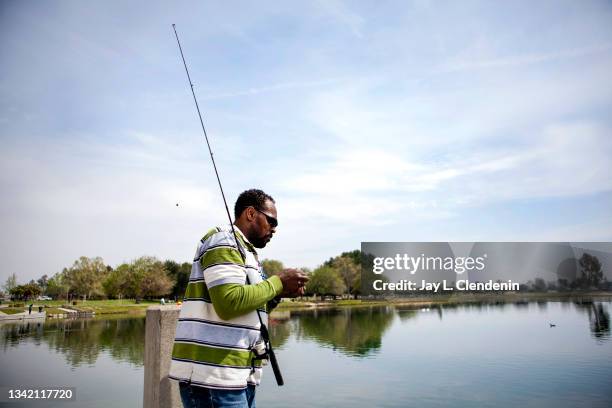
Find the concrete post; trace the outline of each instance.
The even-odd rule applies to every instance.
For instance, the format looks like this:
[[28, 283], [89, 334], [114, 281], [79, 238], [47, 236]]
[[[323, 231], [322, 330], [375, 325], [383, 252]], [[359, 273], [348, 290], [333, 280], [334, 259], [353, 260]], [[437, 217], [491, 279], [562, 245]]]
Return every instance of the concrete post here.
[[174, 304], [166, 306], [149, 306], [146, 312], [145, 346], [144, 365], [144, 389], [143, 408], [182, 408], [177, 382], [168, 379], [175, 330], [180, 308]]

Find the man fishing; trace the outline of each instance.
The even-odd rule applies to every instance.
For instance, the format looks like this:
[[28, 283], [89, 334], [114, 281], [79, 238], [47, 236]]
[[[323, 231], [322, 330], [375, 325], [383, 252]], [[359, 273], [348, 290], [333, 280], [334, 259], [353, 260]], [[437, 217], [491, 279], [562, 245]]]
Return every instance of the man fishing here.
[[183, 407], [255, 407], [255, 388], [260, 382], [262, 371], [262, 362], [270, 354], [266, 343], [268, 314], [282, 297], [303, 296], [304, 286], [308, 279], [305, 274], [295, 269], [285, 269], [278, 275], [267, 278], [261, 266], [256, 249], [265, 247], [275, 233], [278, 224], [275, 203], [272, 197], [260, 190], [252, 189], [241, 193], [234, 206], [235, 223], [225, 228], [214, 228], [207, 232], [198, 244], [192, 267], [191, 274], [178, 320], [172, 356], [170, 378], [178, 380]]

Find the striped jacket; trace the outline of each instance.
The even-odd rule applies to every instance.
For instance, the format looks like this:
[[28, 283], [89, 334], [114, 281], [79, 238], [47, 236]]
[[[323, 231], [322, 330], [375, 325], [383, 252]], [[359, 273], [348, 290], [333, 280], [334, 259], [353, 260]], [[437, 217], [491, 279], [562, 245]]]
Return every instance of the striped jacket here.
[[[254, 285], [263, 281], [266, 277], [257, 258], [257, 252], [236, 226], [235, 228], [245, 261], [237, 248], [235, 239], [228, 225], [228, 229], [212, 228], [199, 242], [192, 266], [191, 274], [177, 324], [169, 377], [176, 380], [190, 382], [196, 386], [223, 389], [243, 389], [249, 384], [259, 385], [262, 373], [261, 360], [253, 360], [254, 354], [252, 350], [255, 343], [261, 340], [259, 319], [255, 310], [226, 321], [219, 317], [211, 300], [209, 289], [225, 284], [246, 284], [248, 275], [248, 283]], [[276, 276], [270, 279], [273, 284], [266, 298], [261, 301], [260, 315], [265, 325], [268, 318], [265, 308], [266, 302], [282, 290], [282, 285]]]

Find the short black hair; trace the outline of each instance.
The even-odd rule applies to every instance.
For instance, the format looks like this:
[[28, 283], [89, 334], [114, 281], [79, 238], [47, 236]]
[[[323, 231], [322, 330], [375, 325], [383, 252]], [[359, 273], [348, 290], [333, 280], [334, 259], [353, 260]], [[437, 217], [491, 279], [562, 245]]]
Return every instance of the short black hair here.
[[250, 189], [241, 193], [236, 201], [235, 205], [234, 210], [235, 219], [238, 219], [243, 212], [247, 207], [252, 206], [258, 209], [262, 209], [266, 201], [269, 200], [273, 203], [275, 203], [275, 201], [272, 197], [261, 190], [257, 189]]

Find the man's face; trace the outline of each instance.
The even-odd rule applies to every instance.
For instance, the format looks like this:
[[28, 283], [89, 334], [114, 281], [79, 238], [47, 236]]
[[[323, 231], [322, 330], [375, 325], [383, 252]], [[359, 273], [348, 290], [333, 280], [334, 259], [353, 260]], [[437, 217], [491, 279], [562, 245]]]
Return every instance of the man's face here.
[[253, 208], [253, 218], [251, 232], [250, 236], [247, 237], [252, 244], [257, 248], [263, 248], [270, 240], [275, 232], [277, 224], [277, 211], [273, 201], [267, 200], [261, 208]]

